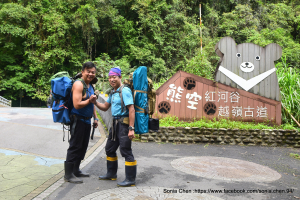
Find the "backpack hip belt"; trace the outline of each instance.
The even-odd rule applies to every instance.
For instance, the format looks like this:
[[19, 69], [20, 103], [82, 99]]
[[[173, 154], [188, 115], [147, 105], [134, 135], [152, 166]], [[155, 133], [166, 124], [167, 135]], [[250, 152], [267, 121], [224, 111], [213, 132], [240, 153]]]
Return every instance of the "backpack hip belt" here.
[[73, 114], [74, 115], [70, 115], [71, 120], [72, 122], [72, 126], [70, 128], [70, 135], [73, 136], [75, 131], [75, 129], [77, 122], [78, 119], [82, 119], [87, 120], [92, 118], [92, 116], [90, 117], [85, 117]]
[[88, 117], [81, 116], [74, 114], [72, 114], [71, 117], [74, 117], [75, 119], [75, 117], [79, 119], [81, 119], [88, 120], [92, 118], [92, 116]]
[[115, 141], [116, 139], [116, 127], [119, 122], [123, 124], [129, 125], [129, 117], [115, 117], [117, 118], [113, 118], [113, 123], [111, 128], [112, 132], [112, 140]]
[[114, 118], [114, 120], [118, 120], [117, 121], [122, 123], [125, 124], [129, 125], [129, 117], [121, 117], [119, 118]]

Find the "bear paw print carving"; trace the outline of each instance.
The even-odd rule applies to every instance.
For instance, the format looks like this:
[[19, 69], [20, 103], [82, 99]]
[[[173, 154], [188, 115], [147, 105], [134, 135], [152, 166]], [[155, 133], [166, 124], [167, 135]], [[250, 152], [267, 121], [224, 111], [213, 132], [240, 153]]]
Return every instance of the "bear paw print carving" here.
[[210, 102], [206, 103], [204, 106], [204, 110], [207, 115], [212, 115], [216, 113], [216, 105], [214, 103]]
[[168, 102], [164, 101], [163, 100], [160, 104], [159, 102], [158, 109], [161, 114], [168, 114], [170, 112], [171, 106]]
[[184, 88], [188, 89], [186, 90], [191, 90], [195, 88], [196, 84], [195, 79], [191, 77], [188, 77], [184, 79], [183, 84]]

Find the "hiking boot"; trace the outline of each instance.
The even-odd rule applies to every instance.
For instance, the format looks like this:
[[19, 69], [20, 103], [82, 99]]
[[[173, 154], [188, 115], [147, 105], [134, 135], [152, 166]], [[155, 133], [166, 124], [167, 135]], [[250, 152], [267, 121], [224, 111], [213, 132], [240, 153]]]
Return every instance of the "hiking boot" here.
[[99, 179], [102, 180], [116, 180], [117, 178], [118, 161], [118, 158], [116, 157], [108, 157], [107, 155], [107, 171], [106, 175], [102, 176], [99, 176]]
[[82, 180], [77, 178], [73, 173], [74, 165], [74, 163], [68, 162], [65, 161], [64, 165], [65, 171], [64, 179], [66, 182], [75, 183], [83, 183], [83, 181]]
[[125, 161], [125, 173], [126, 177], [124, 181], [116, 184], [118, 185], [116, 186], [122, 187], [126, 187], [135, 186], [135, 181], [137, 169], [137, 163], [136, 161], [132, 162], [129, 162]]
[[89, 177], [89, 173], [83, 173], [80, 169], [79, 167], [81, 163], [81, 161], [77, 161], [75, 162], [74, 163], [73, 174], [77, 177]]

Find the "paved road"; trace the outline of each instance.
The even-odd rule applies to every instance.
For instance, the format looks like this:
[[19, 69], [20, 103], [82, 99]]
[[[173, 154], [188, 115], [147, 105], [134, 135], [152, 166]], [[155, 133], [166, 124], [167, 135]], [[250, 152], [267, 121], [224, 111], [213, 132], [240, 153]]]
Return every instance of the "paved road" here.
[[[64, 136], [67, 141], [63, 142], [62, 124], [53, 123], [51, 110], [47, 108], [7, 108], [1, 107], [0, 110], [0, 193], [0, 199], [7, 199], [11, 200], [18, 199], [30, 199], [47, 188], [51, 182], [46, 182], [52, 179], [52, 182], [61, 177], [61, 172], [63, 169], [63, 164], [68, 146], [68, 135]], [[100, 133], [98, 128], [95, 133], [97, 137], [89, 143], [89, 148], [93, 147], [99, 139]]]
[[[258, 200], [269, 199], [293, 199], [300, 198], [300, 161], [289, 157], [289, 152], [299, 153], [299, 149], [292, 149], [284, 148], [227, 146], [196, 144], [184, 145], [145, 143], [134, 142], [133, 147], [134, 154], [137, 161], [138, 169], [137, 181], [136, 187], [128, 188], [118, 188], [115, 181], [108, 181], [98, 180], [98, 175], [106, 173], [106, 165], [105, 163], [106, 157], [103, 149], [84, 169], [92, 174], [90, 178], [84, 178], [84, 184], [77, 184], [64, 183], [45, 199], [50, 200], [72, 199], [73, 200], [80, 199], [84, 200], [93, 199], [161, 199], [227, 199], [231, 200], [252, 199]], [[124, 177], [124, 158], [119, 158], [118, 181], [123, 181]], [[238, 191], [243, 193], [233, 193]]]
[[[49, 200], [104, 199], [152, 199], [194, 199], [213, 200], [228, 199], [232, 200], [249, 199], [261, 200], [266, 199], [287, 199], [294, 200], [300, 198], [300, 161], [289, 157], [289, 153], [300, 153], [300, 149], [295, 149], [278, 147], [274, 148], [268, 147], [228, 146], [196, 144], [185, 145], [148, 143], [133, 142], [133, 149], [138, 165], [137, 183], [136, 187], [126, 188], [118, 188], [115, 181], [99, 181], [98, 176], [106, 173], [106, 157], [103, 149], [105, 144], [102, 128], [97, 133], [98, 137], [90, 143], [87, 158], [82, 165], [84, 170], [90, 173], [92, 177], [84, 178], [84, 184], [75, 184], [65, 183], [62, 178], [63, 174], [63, 163], [68, 143], [62, 141], [61, 125], [52, 123], [51, 113], [50, 109], [8, 108], [0, 108], [0, 199], [33, 199], [38, 200], [45, 199]], [[124, 181], [124, 159], [119, 155], [118, 181]]]

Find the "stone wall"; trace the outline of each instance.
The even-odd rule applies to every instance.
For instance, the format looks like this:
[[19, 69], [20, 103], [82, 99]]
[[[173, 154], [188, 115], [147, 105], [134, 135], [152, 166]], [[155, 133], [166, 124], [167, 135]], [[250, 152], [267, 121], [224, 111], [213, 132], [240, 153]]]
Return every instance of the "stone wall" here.
[[256, 129], [254, 130], [227, 129], [222, 129], [202, 128], [194, 127], [190, 128], [188, 127], [184, 128], [180, 127], [160, 127], [157, 133], [152, 131], [141, 135], [141, 141], [143, 142], [178, 143], [176, 144], [189, 143], [203, 143], [218, 144], [241, 145], [245, 145], [252, 146], [256, 145], [277, 147], [275, 146], [291, 147], [300, 148], [300, 132], [293, 130], [271, 130], [267, 129], [261, 130]]
[[[176, 143], [178, 144], [185, 143], [202, 143], [219, 144], [240, 145], [244, 145], [255, 146], [253, 145], [272, 146], [272, 147], [279, 146], [300, 148], [300, 132], [293, 130], [272, 130], [268, 129], [260, 130], [257, 129], [253, 130], [227, 129], [222, 129], [202, 128], [194, 127], [190, 128], [188, 127], [184, 128], [180, 127], [160, 127], [157, 133], [150, 130], [149, 133], [141, 134], [141, 141], [144, 142]], [[111, 109], [105, 112], [102, 111], [97, 108], [97, 110], [106, 125], [107, 128], [111, 127], [112, 120]], [[99, 95], [98, 100], [100, 103], [104, 103], [108, 98], [103, 95]]]

